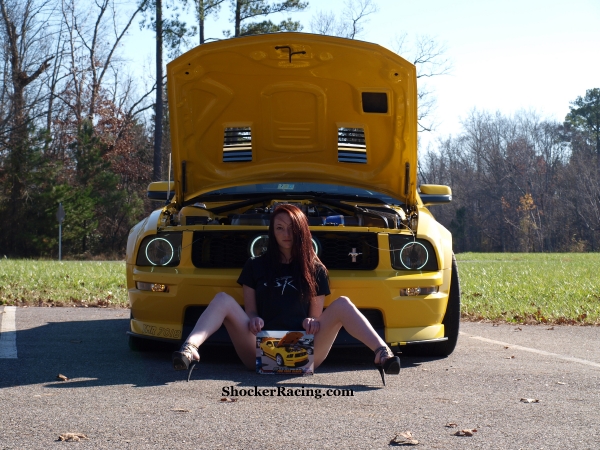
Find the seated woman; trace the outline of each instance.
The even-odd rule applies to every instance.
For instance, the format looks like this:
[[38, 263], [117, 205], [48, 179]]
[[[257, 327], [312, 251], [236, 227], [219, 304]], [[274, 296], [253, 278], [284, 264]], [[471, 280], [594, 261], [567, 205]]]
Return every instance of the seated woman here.
[[314, 367], [318, 367], [326, 358], [341, 327], [375, 352], [375, 364], [385, 385], [385, 374], [399, 374], [400, 362], [362, 314], [347, 297], [339, 297], [323, 310], [325, 296], [330, 294], [326, 269], [314, 252], [307, 218], [298, 207], [284, 203], [275, 209], [270, 220], [267, 252], [247, 261], [237, 282], [243, 286], [244, 309], [227, 293], [218, 293], [200, 317], [181, 349], [173, 353], [173, 365], [176, 370], [191, 370], [194, 364], [200, 360], [198, 347], [224, 323], [238, 355], [248, 368], [255, 369], [256, 355], [256, 334], [262, 330], [303, 330], [314, 335]]

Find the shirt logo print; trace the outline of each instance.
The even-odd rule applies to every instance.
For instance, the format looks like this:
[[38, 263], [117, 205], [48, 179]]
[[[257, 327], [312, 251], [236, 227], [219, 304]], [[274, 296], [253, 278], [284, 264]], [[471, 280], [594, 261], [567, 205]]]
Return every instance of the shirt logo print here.
[[286, 277], [276, 278], [275, 281], [275, 287], [282, 287], [281, 295], [283, 295], [287, 286], [288, 286], [294, 289], [294, 290], [298, 290], [297, 289], [293, 284], [293, 277], [291, 276], [284, 276]]

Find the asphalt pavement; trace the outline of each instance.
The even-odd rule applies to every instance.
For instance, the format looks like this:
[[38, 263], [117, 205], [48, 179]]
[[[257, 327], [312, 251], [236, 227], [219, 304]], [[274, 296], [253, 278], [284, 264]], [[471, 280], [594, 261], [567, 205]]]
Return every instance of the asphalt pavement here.
[[[238, 448], [389, 448], [397, 445], [410, 446], [408, 435], [423, 449], [600, 449], [600, 327], [500, 325], [461, 322], [461, 335], [455, 352], [448, 358], [402, 358], [403, 367], [399, 376], [389, 376], [385, 389], [372, 363], [373, 353], [367, 350], [335, 350], [313, 377], [259, 375], [244, 368], [231, 348], [203, 348], [202, 360], [188, 384], [183, 373], [172, 370], [169, 347], [149, 354], [129, 351], [127, 336], [129, 310], [122, 309], [78, 308], [0, 308], [0, 449], [78, 448], [105, 449]], [[67, 438], [66, 432], [81, 435], [79, 443], [60, 442], [59, 437]], [[455, 436], [462, 430], [473, 436]], [[60, 373], [68, 380], [56, 379]]]

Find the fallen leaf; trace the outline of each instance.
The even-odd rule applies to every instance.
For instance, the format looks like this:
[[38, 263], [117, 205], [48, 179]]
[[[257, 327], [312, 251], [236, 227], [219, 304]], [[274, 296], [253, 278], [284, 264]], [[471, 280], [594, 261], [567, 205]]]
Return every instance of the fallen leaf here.
[[522, 331], [522, 328], [520, 327], [518, 327], [513, 330], [514, 331]]
[[237, 398], [223, 397], [221, 398], [221, 402], [237, 402], [238, 400]]
[[504, 346], [504, 349], [508, 349], [511, 347], [507, 346]]
[[71, 442], [76, 442], [82, 440], [89, 440], [89, 439], [85, 434], [79, 433], [62, 433], [57, 440]]
[[525, 398], [521, 398], [520, 401], [524, 403], [539, 403], [539, 399]]
[[456, 428], [458, 425], [455, 423], [447, 423], [445, 426], [445, 427], [450, 428]]
[[562, 385], [566, 385], [566, 383], [562, 382], [557, 382], [557, 384]]
[[64, 375], [60, 374], [58, 374], [56, 378], [56, 379], [62, 381], [66, 381], [70, 379]]
[[477, 433], [477, 429], [464, 429], [460, 430], [453, 434], [456, 436], [473, 436], [476, 431]]
[[554, 326], [550, 327], [545, 330], [554, 330]]
[[513, 359], [516, 357], [513, 355], [509, 357], [505, 357], [504, 359]]
[[399, 446], [418, 445], [419, 441], [415, 439], [410, 431], [404, 431], [406, 432], [399, 433], [390, 441], [389, 445], [394, 446]]
[[171, 410], [171, 411], [176, 412], [191, 412], [190, 410], [179, 408], [174, 408], [172, 409]]

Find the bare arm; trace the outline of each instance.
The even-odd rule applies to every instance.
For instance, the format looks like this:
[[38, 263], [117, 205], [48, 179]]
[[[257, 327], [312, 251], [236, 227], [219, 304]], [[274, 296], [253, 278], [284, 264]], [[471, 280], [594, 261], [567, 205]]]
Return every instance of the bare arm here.
[[302, 325], [305, 330], [308, 334], [315, 334], [319, 331], [320, 327], [318, 320], [318, 318], [322, 315], [325, 296], [321, 295], [314, 298], [310, 305], [309, 310], [309, 317], [304, 320]]
[[244, 309], [250, 320], [248, 325], [249, 329], [252, 333], [256, 335], [264, 326], [264, 321], [258, 316], [255, 290], [246, 285], [243, 285]]
[[324, 303], [325, 295], [321, 295], [314, 298], [310, 305], [309, 310], [309, 317], [315, 318], [319, 318], [323, 311], [323, 307]]

